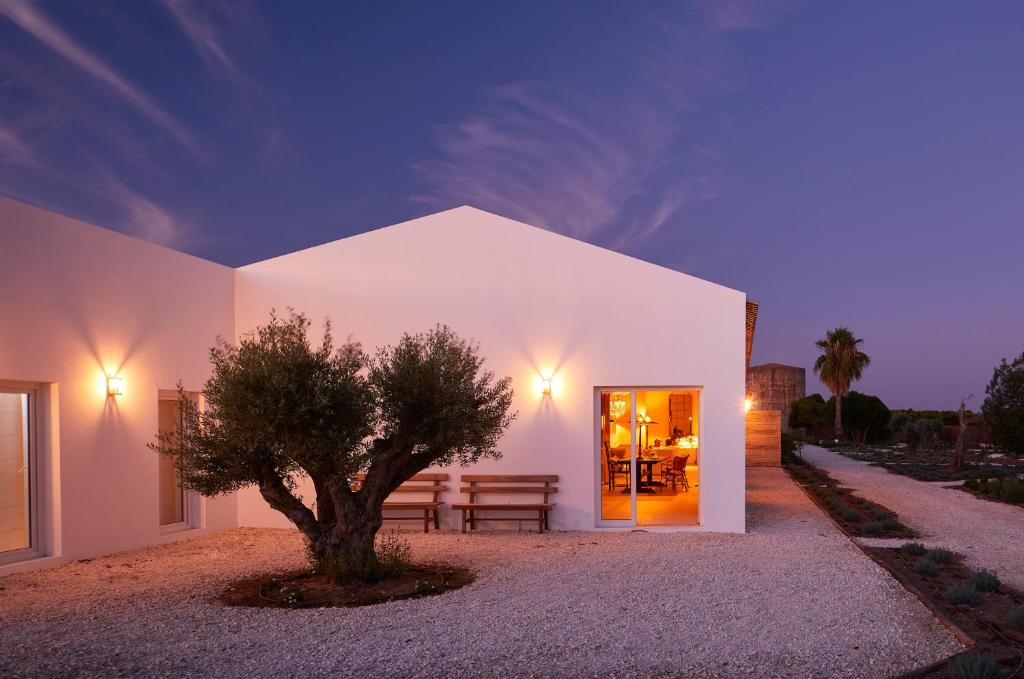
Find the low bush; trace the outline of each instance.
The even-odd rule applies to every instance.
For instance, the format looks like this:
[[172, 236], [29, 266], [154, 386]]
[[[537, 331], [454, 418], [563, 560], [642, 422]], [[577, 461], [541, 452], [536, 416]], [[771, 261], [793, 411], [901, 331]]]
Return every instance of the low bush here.
[[918, 562], [915, 566], [915, 570], [917, 573], [926, 577], [933, 577], [937, 574], [939, 567], [937, 563], [929, 559], [925, 559]]
[[875, 535], [883, 533], [885, 529], [883, 522], [877, 521], [870, 521], [865, 523], [863, 527], [864, 532], [871, 535]]
[[904, 527], [897, 519], [893, 517], [894, 518], [887, 518], [882, 521], [883, 528], [890, 531], [898, 531], [904, 529]]
[[992, 655], [986, 654], [964, 653], [953, 658], [946, 669], [951, 679], [998, 679], [1002, 676], [998, 663]]
[[845, 507], [839, 511], [840, 517], [845, 521], [851, 523], [858, 523], [861, 519], [861, 515], [856, 511], [849, 507]]
[[993, 592], [999, 590], [1000, 582], [995, 573], [986, 569], [972, 571], [967, 583], [980, 592]]
[[954, 553], [946, 549], [940, 548], [930, 549], [926, 554], [926, 557], [940, 564], [948, 564], [953, 562], [955, 557]]
[[958, 605], [969, 605], [973, 606], [979, 602], [981, 598], [981, 593], [971, 585], [967, 584], [958, 584], [952, 586], [946, 590], [945, 597], [951, 604]]
[[921, 543], [915, 542], [906, 542], [900, 548], [903, 553], [916, 556], [924, 555], [928, 550]]
[[1024, 630], [1024, 604], [1020, 604], [1012, 609], [1008, 617], [1008, 623], [1013, 627], [1019, 630]]
[[1016, 504], [1024, 504], [1024, 481], [1014, 475], [1001, 478], [973, 480], [969, 483], [965, 483], [965, 488], [989, 498]]
[[399, 577], [407, 571], [411, 563], [412, 548], [410, 543], [401, 537], [397, 531], [390, 530], [378, 535], [376, 550], [381, 576], [386, 577]]

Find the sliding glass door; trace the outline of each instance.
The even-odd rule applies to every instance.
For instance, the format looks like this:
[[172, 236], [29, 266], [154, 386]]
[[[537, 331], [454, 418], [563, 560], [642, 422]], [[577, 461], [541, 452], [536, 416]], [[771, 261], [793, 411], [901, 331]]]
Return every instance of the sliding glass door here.
[[627, 525], [693, 525], [699, 523], [700, 389], [695, 387], [674, 388], [610, 388], [598, 390], [598, 443], [599, 523], [606, 526]]
[[13, 389], [0, 387], [0, 564], [32, 557], [37, 550], [35, 477], [36, 479], [35, 426], [33, 421], [35, 406], [35, 391], [31, 389]]

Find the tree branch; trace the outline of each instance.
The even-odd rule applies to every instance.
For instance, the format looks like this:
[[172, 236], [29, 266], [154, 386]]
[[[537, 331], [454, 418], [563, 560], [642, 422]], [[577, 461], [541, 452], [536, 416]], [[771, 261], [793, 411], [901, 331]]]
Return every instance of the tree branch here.
[[266, 464], [261, 467], [259, 487], [261, 494], [271, 507], [285, 515], [304, 535], [309, 541], [314, 541], [320, 536], [320, 528], [312, 511], [301, 502], [287, 487], [280, 476], [271, 465]]

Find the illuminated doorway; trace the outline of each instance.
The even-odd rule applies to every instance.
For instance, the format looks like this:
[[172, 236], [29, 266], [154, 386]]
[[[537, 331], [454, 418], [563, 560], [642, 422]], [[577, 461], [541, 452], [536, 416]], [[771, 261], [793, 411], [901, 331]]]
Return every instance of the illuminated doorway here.
[[646, 525], [695, 525], [700, 523], [699, 497], [701, 453], [700, 438], [701, 389], [694, 387], [675, 388], [605, 388], [597, 390], [597, 466], [599, 471], [595, 476], [599, 485], [599, 525], [613, 526]]

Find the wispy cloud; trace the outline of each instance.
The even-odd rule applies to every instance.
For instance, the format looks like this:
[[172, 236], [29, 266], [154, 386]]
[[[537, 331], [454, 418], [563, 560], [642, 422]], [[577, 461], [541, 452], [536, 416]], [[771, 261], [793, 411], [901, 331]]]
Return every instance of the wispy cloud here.
[[156, 244], [183, 250], [191, 245], [196, 233], [194, 226], [130, 187], [122, 181], [112, 175], [106, 174], [99, 179], [98, 189], [103, 195], [121, 206], [124, 216], [120, 224], [116, 225], [120, 230]]
[[617, 74], [608, 74], [607, 89], [600, 97], [577, 88], [536, 81], [510, 84], [487, 91], [479, 108], [461, 120], [440, 126], [436, 132], [436, 157], [413, 164], [425, 188], [410, 199], [436, 210], [467, 203], [570, 235], [625, 249], [677, 223], [688, 206], [718, 195], [719, 157], [702, 135], [690, 129], [690, 113], [706, 105], [711, 97], [733, 86], [733, 63], [722, 39], [726, 32], [765, 25], [773, 13], [760, 2], [734, 0], [721, 8], [712, 3], [676, 17], [631, 15], [608, 40], [609, 60], [617, 63]]
[[48, 19], [35, 5], [23, 0], [0, 0], [0, 13], [72, 64], [102, 83], [153, 122], [171, 134], [176, 140], [193, 153], [200, 156], [205, 155], [189, 131], [138, 88], [118, 74], [98, 56], [78, 43], [62, 29]]

